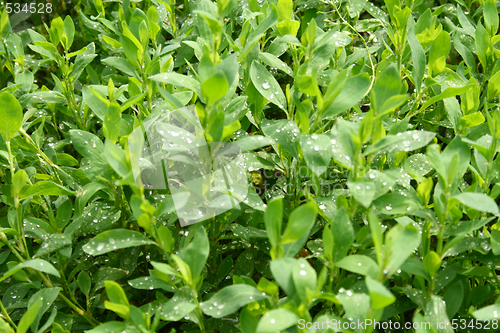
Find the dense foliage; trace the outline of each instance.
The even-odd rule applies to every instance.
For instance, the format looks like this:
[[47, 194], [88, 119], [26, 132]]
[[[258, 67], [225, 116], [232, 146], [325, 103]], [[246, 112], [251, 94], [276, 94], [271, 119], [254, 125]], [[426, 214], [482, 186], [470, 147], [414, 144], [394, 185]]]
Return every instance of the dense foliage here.
[[[500, 194], [500, 69], [499, 0], [422, 1], [308, 0], [129, 1], [82, 0], [57, 4], [45, 23], [31, 26], [20, 23], [4, 0], [0, 20], [0, 225], [0, 332], [244, 332], [329, 332], [338, 330], [317, 323], [357, 323], [342, 332], [475, 332], [481, 327], [498, 332], [500, 305], [500, 227], [497, 199]], [[159, 132], [162, 138], [181, 148], [192, 142], [181, 122], [162, 123], [181, 110], [190, 110], [199, 120], [198, 137], [212, 155], [220, 154], [221, 142], [238, 146], [245, 194], [209, 178], [183, 200], [186, 208], [197, 205], [196, 193], [218, 192], [234, 197], [233, 206], [201, 221], [182, 222], [176, 187], [156, 186], [149, 176], [170, 167], [168, 180], [194, 172], [195, 164], [173, 169], [178, 160], [168, 157], [158, 165], [144, 163], [144, 130], [156, 124], [171, 129]], [[356, 324], [368, 320], [392, 323], [392, 328]], [[406, 329], [404, 325], [431, 322], [432, 328]], [[169, 152], [168, 147], [159, 145], [155, 153]], [[208, 200], [205, 212], [217, 202]]]

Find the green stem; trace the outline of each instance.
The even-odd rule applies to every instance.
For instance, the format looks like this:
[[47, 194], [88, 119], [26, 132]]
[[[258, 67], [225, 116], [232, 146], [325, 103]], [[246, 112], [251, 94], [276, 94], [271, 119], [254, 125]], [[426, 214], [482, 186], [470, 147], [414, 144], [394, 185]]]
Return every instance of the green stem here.
[[2, 302], [0, 300], [0, 307], [2, 314], [2, 315], [13, 328], [17, 331], [17, 327], [10, 317], [4, 306]]

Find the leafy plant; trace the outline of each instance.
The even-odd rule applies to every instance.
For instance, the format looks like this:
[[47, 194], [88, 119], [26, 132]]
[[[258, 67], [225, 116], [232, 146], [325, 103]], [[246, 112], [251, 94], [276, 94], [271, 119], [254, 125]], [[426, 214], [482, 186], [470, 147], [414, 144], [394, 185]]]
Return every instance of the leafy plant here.
[[482, 329], [498, 330], [500, 231], [498, 201], [500, 193], [500, 46], [498, 1], [449, 1], [279, 0], [121, 1], [79, 0], [71, 9], [59, 2], [56, 13], [37, 26], [19, 31], [20, 18], [5, 1], [0, 8], [0, 245], [0, 332], [244, 332], [331, 332], [335, 322], [343, 332], [391, 332], [379, 323], [392, 323], [393, 331], [424, 332], [475, 332]]

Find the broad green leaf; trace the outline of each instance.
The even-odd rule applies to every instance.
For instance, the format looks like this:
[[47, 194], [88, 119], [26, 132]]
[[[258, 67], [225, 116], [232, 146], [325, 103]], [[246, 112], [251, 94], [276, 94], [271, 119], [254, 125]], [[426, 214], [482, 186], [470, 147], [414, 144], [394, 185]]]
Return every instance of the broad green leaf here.
[[67, 247], [71, 245], [71, 241], [66, 235], [62, 234], [50, 234], [47, 239], [46, 238], [33, 257], [40, 257], [63, 248]]
[[414, 28], [414, 22], [413, 18], [410, 18], [408, 26], [408, 32], [407, 37], [410, 47], [412, 55], [412, 63], [413, 67], [412, 71], [412, 75], [415, 85], [417, 92], [420, 93], [426, 65], [426, 59], [425, 55], [424, 50], [415, 35]]
[[269, 202], [267, 206], [266, 210], [264, 214], [264, 220], [266, 227], [266, 231], [271, 244], [273, 247], [278, 246], [281, 237], [281, 233], [283, 210], [283, 198], [276, 198]]
[[263, 147], [272, 145], [274, 142], [271, 138], [262, 136], [260, 135], [253, 135], [249, 136], [245, 136], [233, 142], [236, 144], [240, 147], [241, 152], [252, 151]]
[[401, 90], [401, 79], [398, 71], [395, 65], [393, 64], [385, 69], [376, 79], [370, 96], [372, 104], [372, 108], [375, 110], [376, 114], [380, 114], [384, 113], [384, 103], [392, 97], [399, 94]]
[[[446, 311], [446, 306], [441, 297], [433, 295], [429, 301], [428, 300], [427, 306], [425, 310], [425, 316], [428, 321], [436, 328], [438, 328], [438, 333], [453, 333], [454, 331], [448, 318]], [[438, 323], [443, 323], [439, 328], [435, 326]]]
[[494, 200], [487, 195], [483, 193], [464, 192], [452, 197], [456, 199], [466, 206], [473, 209], [484, 212], [488, 212], [494, 214], [499, 214], [498, 207]]
[[354, 240], [354, 233], [353, 229], [352, 224], [347, 213], [342, 207], [337, 213], [331, 224], [331, 230], [333, 235], [334, 245], [333, 247], [332, 258], [335, 263], [345, 257], [352, 244]]
[[396, 298], [383, 284], [367, 276], [365, 281], [370, 295], [372, 307], [375, 310], [382, 309], [395, 302]]
[[359, 255], [355, 254], [356, 255], [350, 255], [336, 262], [334, 266], [359, 274], [369, 276], [373, 278], [377, 278], [379, 270], [378, 266], [373, 259], [363, 255]]
[[83, 251], [88, 254], [95, 256], [107, 253], [119, 249], [150, 244], [154, 244], [154, 242], [146, 237], [142, 234], [136, 231], [121, 229], [115, 229], [107, 231], [101, 233], [83, 246]]
[[256, 333], [273, 333], [284, 330], [288, 328], [297, 324], [300, 317], [296, 314], [284, 308], [280, 308], [278, 309], [273, 309], [264, 314], [259, 321], [256, 331]]
[[356, 200], [358, 202], [367, 208], [371, 205], [375, 195], [375, 185], [371, 182], [348, 182], [349, 192]]
[[293, 270], [297, 261], [293, 258], [279, 258], [271, 261], [270, 265], [270, 269], [274, 278], [279, 285], [285, 292], [289, 297], [293, 297], [295, 295], [296, 291], [295, 285], [293, 281]]
[[485, 26], [488, 32], [491, 37], [495, 36], [498, 30], [499, 24], [499, 15], [496, 6], [496, 2], [493, 0], [486, 0], [484, 3], [483, 7], [483, 11]]
[[60, 275], [56, 268], [50, 263], [42, 259], [32, 259], [19, 264], [15, 266], [10, 269], [0, 278], [0, 282], [11, 276], [23, 268], [31, 268], [41, 272], [53, 275], [60, 278]]
[[482, 308], [473, 312], [472, 314], [476, 319], [485, 320], [498, 320], [499, 315], [500, 311], [500, 304], [496, 303], [497, 304], [490, 305]]
[[308, 203], [300, 206], [295, 209], [290, 215], [288, 223], [284, 232], [281, 240], [281, 244], [286, 244], [294, 242], [300, 239], [304, 234], [308, 234], [314, 223], [316, 219], [317, 213], [316, 203], [312, 202]]
[[81, 291], [87, 296], [89, 295], [91, 287], [91, 279], [89, 274], [85, 271], [81, 271], [78, 275], [77, 280], [78, 285]]
[[307, 261], [303, 258], [299, 258], [296, 262], [292, 272], [292, 276], [296, 289], [301, 300], [305, 303], [309, 294], [315, 291], [317, 286], [317, 276], [316, 272]]
[[77, 193], [68, 189], [60, 185], [50, 181], [40, 181], [29, 187], [25, 190], [20, 193], [20, 200], [31, 196], [42, 195], [52, 195], [56, 196], [67, 195], [74, 195]]
[[413, 224], [410, 224], [405, 227], [398, 225], [389, 230], [386, 236], [385, 247], [385, 256], [387, 263], [384, 268], [388, 271], [387, 278], [393, 275], [420, 244], [421, 238], [419, 232]]
[[113, 143], [118, 139], [120, 133], [121, 117], [121, 109], [119, 104], [113, 101], [108, 107], [105, 115], [103, 127], [104, 136]]
[[117, 283], [113, 281], [105, 281], [104, 283], [106, 291], [107, 296], [110, 301], [116, 304], [121, 304], [127, 306], [129, 306], [129, 302], [124, 291], [121, 286]]
[[17, 331], [17, 333], [26, 333], [36, 318], [38, 313], [39, 313], [42, 306], [42, 300], [37, 300], [36, 302], [31, 305], [23, 315], [20, 320], [18, 324]]
[[[31, 296], [28, 302], [28, 309], [35, 305], [34, 304], [40, 300], [43, 300], [42, 305], [37, 314], [34, 322], [32, 323], [31, 328], [32, 332], [36, 332], [38, 329], [39, 323], [41, 319], [44, 314], [52, 305], [55, 300], [59, 294], [62, 289], [58, 287], [48, 288], [47, 287], [40, 290]], [[52, 313], [54, 315], [54, 309]]]
[[295, 122], [287, 120], [281, 119], [283, 120], [267, 120], [263, 122], [262, 126], [262, 130], [265, 135], [271, 138], [276, 142], [282, 146], [284, 150], [288, 152], [292, 156], [298, 158], [299, 155], [298, 150], [298, 146], [299, 140], [298, 136], [300, 131]]
[[11, 140], [21, 127], [23, 116], [23, 114], [21, 105], [14, 96], [7, 92], [2, 92], [4, 93], [0, 93], [0, 119], [2, 119], [0, 127], [0, 133], [5, 142], [7, 142]]
[[430, 76], [434, 77], [438, 74], [444, 71], [446, 66], [446, 58], [447, 58], [451, 48], [451, 44], [450, 37], [449, 33], [443, 30], [438, 35], [432, 44], [429, 53], [428, 67], [428, 71]]
[[327, 106], [325, 106], [324, 110], [321, 114], [321, 118], [324, 119], [332, 118], [332, 117], [349, 109], [355, 105], [368, 93], [370, 85], [370, 79], [368, 75], [364, 74], [361, 74], [348, 78], [344, 86], [337, 97]]
[[179, 251], [179, 256], [189, 265], [193, 279], [196, 281], [200, 275], [207, 260], [209, 253], [209, 242], [207, 234], [203, 227], [199, 227], [193, 239], [189, 245], [185, 248]]
[[235, 285], [232, 285], [225, 287], [213, 295], [210, 299], [200, 304], [201, 309], [205, 314], [215, 318], [221, 318], [231, 314], [239, 310], [243, 306], [250, 303], [262, 300], [267, 298], [266, 294], [261, 292], [254, 287], [246, 284], [239, 284]]
[[287, 105], [285, 96], [279, 84], [273, 76], [267, 71], [265, 67], [258, 62], [255, 59], [252, 63], [250, 70], [250, 77], [255, 87], [259, 92], [263, 96], [270, 102], [276, 105], [281, 109], [286, 110]]
[[423, 131], [407, 131], [405, 132], [401, 132], [395, 135], [387, 135], [373, 145], [369, 147], [364, 153], [366, 155], [374, 153], [382, 154], [385, 153], [395, 153], [405, 151], [405, 152], [410, 151], [421, 148], [425, 146], [434, 138], [436, 134], [431, 132]]
[[204, 96], [208, 103], [208, 107], [214, 104], [222, 98], [227, 92], [229, 88], [228, 82], [225, 76], [222, 73], [218, 72], [203, 82], [202, 87], [203, 96]]
[[307, 165], [315, 174], [319, 176], [323, 174], [327, 169], [327, 168], [330, 163], [332, 156], [331, 142], [329, 137], [324, 134], [315, 134], [311, 135], [305, 135], [301, 137], [300, 142], [301, 148]]
[[487, 68], [488, 64], [488, 56], [491, 51], [491, 44], [490, 37], [483, 25], [479, 22], [475, 30], [475, 39], [476, 54], [483, 68], [483, 70]]
[[179, 87], [187, 88], [193, 91], [197, 94], [202, 96], [201, 90], [201, 86], [199, 82], [193, 78], [188, 76], [172, 72], [167, 73], [163, 73], [154, 75], [149, 78], [154, 81], [162, 83], [171, 84], [174, 86]]
[[169, 321], [178, 321], [180, 320], [193, 311], [196, 307], [194, 300], [190, 291], [188, 287], [183, 287], [176, 292], [171, 299], [164, 303], [162, 307], [161, 313], [164, 318]]

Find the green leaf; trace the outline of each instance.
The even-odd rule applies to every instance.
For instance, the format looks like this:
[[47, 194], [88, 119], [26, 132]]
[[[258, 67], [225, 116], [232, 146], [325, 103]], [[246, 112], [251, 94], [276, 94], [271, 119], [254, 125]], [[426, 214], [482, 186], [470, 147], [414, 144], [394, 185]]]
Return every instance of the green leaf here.
[[441, 259], [437, 253], [433, 251], [429, 251], [424, 258], [423, 262], [424, 266], [429, 275], [429, 276], [434, 277], [438, 270], [439, 270], [441, 263]]
[[348, 215], [344, 208], [341, 208], [337, 213], [331, 224], [331, 230], [333, 235], [334, 241], [334, 245], [332, 254], [332, 258], [335, 263], [345, 257], [352, 244], [354, 240], [354, 233], [352, 225]]
[[83, 247], [83, 251], [88, 254], [95, 256], [107, 253], [119, 249], [150, 244], [154, 244], [154, 242], [146, 237], [142, 234], [136, 231], [121, 229], [115, 229], [100, 233], [85, 245]]
[[121, 286], [117, 283], [113, 281], [104, 281], [107, 296], [110, 301], [116, 304], [120, 304], [122, 305], [129, 306], [129, 303], [125, 293]]
[[300, 317], [296, 314], [284, 308], [280, 308], [278, 309], [273, 309], [264, 314], [259, 321], [256, 331], [256, 333], [273, 333], [284, 330], [288, 328], [297, 324]]
[[498, 30], [499, 24], [499, 17], [498, 12], [496, 6], [496, 2], [493, 0], [486, 0], [484, 3], [483, 8], [483, 12], [485, 25], [488, 32], [491, 37], [495, 36]]
[[255, 87], [263, 97], [264, 97], [270, 102], [276, 105], [281, 109], [286, 110], [287, 102], [282, 90], [280, 86], [274, 77], [267, 71], [265, 67], [258, 62], [255, 59], [252, 63], [250, 70], [250, 76], [251, 80]]
[[370, 182], [347, 182], [350, 193], [356, 200], [366, 208], [370, 206], [374, 198], [375, 194], [375, 185]]
[[78, 285], [81, 291], [87, 296], [89, 295], [91, 287], [91, 279], [89, 275], [86, 271], [82, 271], [78, 274], [77, 281]]
[[121, 117], [121, 108], [119, 104], [113, 101], [108, 107], [104, 119], [104, 127], [103, 125], [104, 136], [113, 143], [118, 139], [120, 133]]
[[419, 232], [413, 224], [410, 224], [405, 227], [401, 225], [397, 225], [390, 230], [389, 231], [386, 236], [385, 247], [385, 256], [387, 259], [387, 263], [384, 269], [388, 270], [387, 278], [393, 275], [420, 244], [421, 238]]
[[317, 276], [316, 272], [307, 261], [307, 260], [303, 258], [299, 258], [296, 262], [292, 272], [292, 278], [299, 296], [302, 302], [307, 303], [308, 295], [312, 293], [316, 290], [317, 284]]
[[169, 321], [178, 321], [180, 320], [190, 313], [196, 308], [196, 304], [192, 296], [190, 289], [186, 287], [183, 287], [177, 291], [170, 300], [163, 304], [161, 312], [162, 317]]
[[295, 122], [288, 120], [283, 119], [281, 120], [265, 120], [262, 124], [262, 130], [265, 135], [272, 138], [276, 142], [282, 146], [284, 150], [288, 152], [292, 156], [298, 158], [299, 155], [298, 150], [298, 141], [299, 143], [298, 135], [300, 131]]
[[498, 320], [499, 315], [500, 311], [500, 304], [496, 303], [497, 304], [490, 305], [482, 308], [473, 312], [472, 314], [476, 319], [485, 320]]
[[429, 53], [428, 68], [429, 76], [434, 77], [438, 74], [444, 71], [446, 67], [446, 58], [447, 58], [451, 48], [451, 41], [449, 33], [443, 30], [438, 35], [435, 39], [431, 46]]
[[392, 97], [399, 94], [401, 90], [401, 80], [399, 72], [394, 64], [391, 64], [378, 76], [371, 91], [371, 95], [372, 107], [377, 115], [385, 112], [384, 107], [384, 103]]
[[41, 272], [53, 275], [60, 278], [60, 275], [56, 268], [50, 263], [42, 259], [32, 259], [19, 264], [15, 266], [10, 269], [0, 278], [0, 282], [11, 276], [23, 268], [31, 268]]
[[343, 112], [349, 109], [355, 105], [368, 93], [370, 85], [370, 77], [366, 74], [361, 74], [348, 78], [339, 94], [331, 103], [324, 107], [324, 110], [321, 114], [321, 119], [326, 119], [331, 118], [338, 114]]
[[200, 276], [209, 254], [209, 242], [207, 234], [203, 227], [199, 227], [193, 239], [189, 245], [185, 248], [179, 251], [179, 256], [189, 265], [191, 272], [193, 280], [197, 281], [198, 277]]
[[60, 185], [50, 181], [40, 181], [29, 187], [25, 190], [20, 193], [20, 199], [24, 199], [31, 196], [42, 195], [52, 195], [56, 196], [67, 195], [74, 195], [77, 193], [68, 189]]
[[49, 234], [48, 238], [44, 240], [44, 241], [37, 251], [33, 257], [40, 257], [63, 248], [67, 247], [71, 245], [71, 241], [66, 235], [62, 234]]
[[263, 147], [272, 145], [274, 142], [271, 138], [262, 136], [260, 135], [253, 135], [249, 136], [245, 136], [233, 142], [236, 144], [240, 147], [241, 152], [243, 152], [252, 151]]
[[334, 266], [359, 274], [369, 276], [373, 278], [377, 278], [379, 270], [378, 266], [373, 259], [363, 255], [359, 255], [355, 254], [356, 255], [350, 255], [336, 262]]
[[494, 200], [487, 195], [483, 193], [464, 192], [452, 197], [456, 199], [466, 206], [470, 208], [474, 209], [478, 211], [487, 212], [494, 214], [499, 214], [498, 207]]
[[281, 21], [287, 20], [291, 18], [293, 13], [293, 1], [291, 0], [278, 0], [277, 6], [278, 12], [278, 20]]
[[203, 96], [204, 96], [208, 103], [208, 107], [214, 104], [218, 101], [225, 96], [229, 88], [228, 82], [224, 74], [218, 72], [203, 82], [202, 87]]
[[367, 276], [365, 281], [371, 298], [372, 309], [376, 310], [384, 308], [395, 302], [396, 298], [383, 284]]
[[250, 303], [262, 300], [267, 298], [267, 296], [256, 288], [246, 284], [238, 284], [236, 285], [232, 285], [225, 287], [216, 293], [208, 300], [200, 304], [201, 309], [205, 314], [215, 318], [221, 318], [231, 314], [239, 310], [243, 306]]
[[163, 73], [154, 75], [149, 78], [154, 81], [168, 84], [172, 84], [173, 86], [187, 88], [193, 91], [198, 95], [203, 96], [201, 92], [201, 86], [199, 82], [193, 78], [188, 76], [172, 72], [167, 73]]
[[12, 139], [21, 127], [23, 116], [22, 108], [20, 104], [16, 98], [7, 92], [2, 92], [4, 93], [0, 93], [0, 119], [2, 119], [2, 125], [0, 125], [0, 134], [6, 143]]
[[37, 300], [36, 302], [31, 305], [23, 315], [20, 320], [18, 324], [17, 331], [17, 333], [26, 333], [31, 325], [35, 320], [42, 306], [42, 300]]
[[281, 198], [276, 198], [269, 202], [268, 202], [264, 216], [264, 220], [266, 227], [266, 231], [271, 244], [274, 247], [278, 246], [281, 236], [281, 232], [283, 212], [283, 198], [279, 197]]
[[490, 37], [483, 25], [479, 22], [475, 30], [475, 41], [476, 53], [484, 71], [488, 66], [488, 56], [491, 51], [490, 48]]
[[421, 131], [407, 131], [405, 132], [401, 132], [394, 135], [387, 135], [373, 145], [369, 147], [364, 153], [364, 155], [367, 155], [375, 153], [381, 154], [386, 153], [395, 153], [404, 151], [406, 152], [421, 148], [425, 146], [434, 138], [436, 134], [431, 132]]
[[308, 234], [314, 223], [316, 219], [317, 211], [316, 204], [312, 201], [300, 206], [293, 210], [290, 215], [288, 223], [282, 237], [281, 242], [282, 245], [294, 242], [300, 239], [304, 234]]
[[327, 135], [323, 134], [315, 134], [311, 135], [305, 135], [301, 137], [300, 142], [301, 148], [307, 165], [316, 175], [320, 176], [326, 171], [329, 164], [332, 158], [332, 154], [331, 143], [330, 139]]

